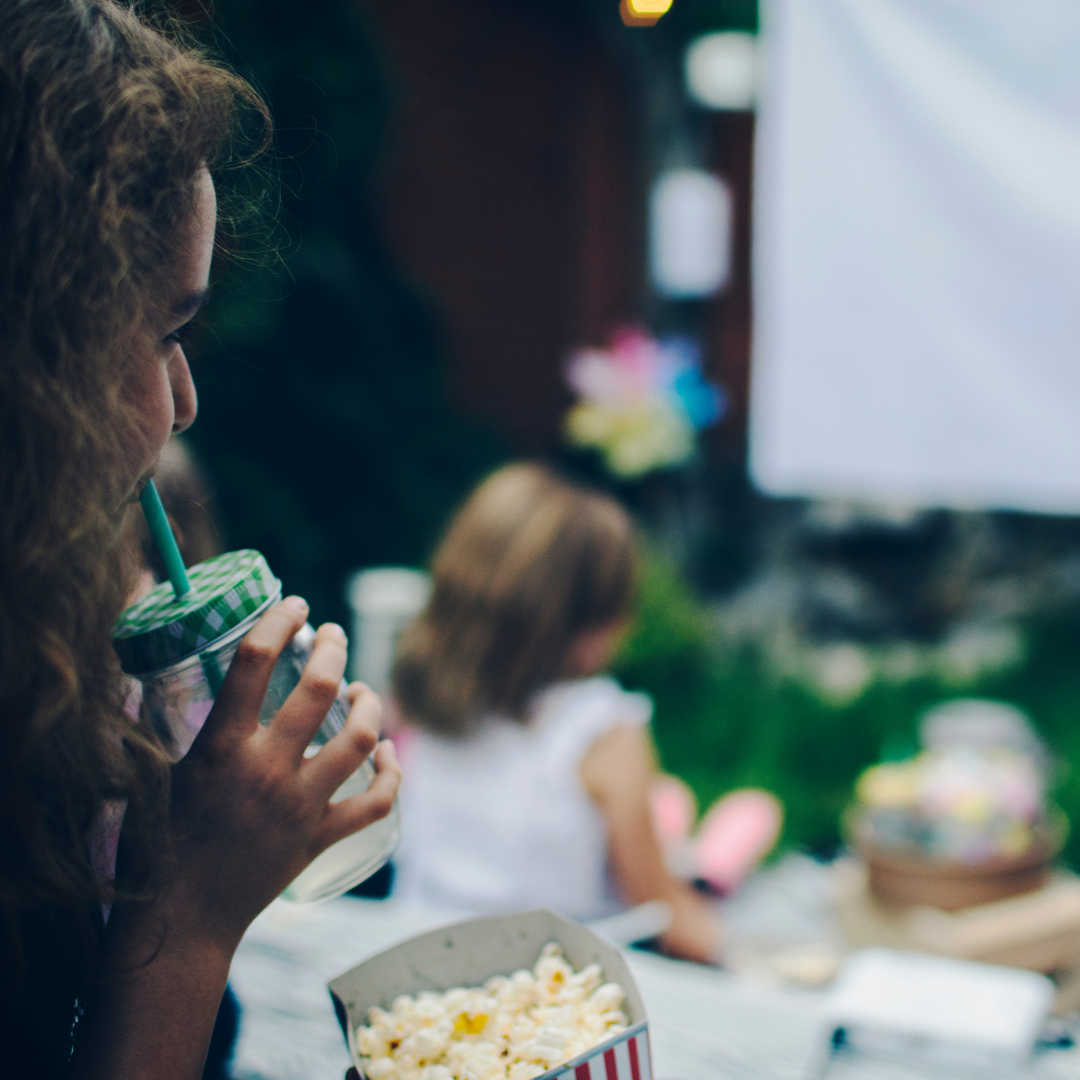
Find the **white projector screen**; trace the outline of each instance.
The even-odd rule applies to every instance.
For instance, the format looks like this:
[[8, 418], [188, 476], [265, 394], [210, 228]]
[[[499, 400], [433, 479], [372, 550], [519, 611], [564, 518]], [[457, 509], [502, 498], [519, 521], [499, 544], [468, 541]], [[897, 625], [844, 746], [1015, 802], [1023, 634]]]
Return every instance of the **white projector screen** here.
[[1080, 513], [1080, 0], [765, 0], [763, 14], [764, 71], [758, 113], [755, 189], [755, 335], [751, 398], [751, 470], [757, 485], [771, 494], [897, 500], [917, 505]]

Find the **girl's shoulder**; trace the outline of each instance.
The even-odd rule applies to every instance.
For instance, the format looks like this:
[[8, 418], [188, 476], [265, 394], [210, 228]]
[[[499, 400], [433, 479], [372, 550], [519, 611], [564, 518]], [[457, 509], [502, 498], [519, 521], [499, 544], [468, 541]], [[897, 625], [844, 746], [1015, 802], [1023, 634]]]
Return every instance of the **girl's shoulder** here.
[[621, 724], [646, 725], [651, 718], [654, 704], [646, 693], [625, 690], [609, 675], [598, 676], [555, 683], [536, 693], [531, 700], [524, 721], [496, 714], [482, 716], [465, 736], [451, 738], [419, 728], [410, 728], [401, 748], [409, 765], [418, 753], [449, 762], [476, 764], [483, 760], [490, 763], [525, 753], [533, 753], [578, 756], [609, 730]]
[[627, 691], [610, 675], [603, 674], [580, 679], [561, 681], [541, 690], [535, 697], [530, 712], [537, 716], [553, 710], [584, 709], [626, 713], [629, 721], [644, 722], [651, 717], [653, 707], [651, 698], [642, 691]]
[[610, 729], [621, 724], [644, 725], [652, 718], [653, 706], [651, 698], [643, 692], [624, 690], [615, 679], [605, 674], [587, 678], [557, 683], [538, 693], [530, 709], [530, 722], [538, 728], [554, 733], [564, 731], [572, 733], [575, 742], [585, 748]]

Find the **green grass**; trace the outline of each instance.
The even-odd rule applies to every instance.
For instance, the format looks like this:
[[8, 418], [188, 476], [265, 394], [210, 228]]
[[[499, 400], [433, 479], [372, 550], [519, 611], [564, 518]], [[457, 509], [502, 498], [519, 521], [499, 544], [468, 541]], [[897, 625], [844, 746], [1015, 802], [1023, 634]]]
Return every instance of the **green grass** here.
[[[883, 746], [914, 743], [918, 715], [929, 706], [949, 698], [979, 696], [1011, 701], [1026, 710], [1062, 766], [1053, 796], [1071, 819], [1080, 822], [1080, 770], [1069, 767], [1080, 762], [1080, 612], [1068, 611], [1033, 619], [1023, 626], [1026, 660], [1009, 669], [957, 686], [930, 670], [898, 683], [875, 679], [853, 700], [841, 705], [826, 701], [812, 686], [776, 669], [759, 642], [721, 649], [710, 638], [706, 608], [671, 567], [652, 557], [644, 577], [635, 620], [617, 659], [615, 674], [628, 687], [647, 690], [655, 700], [654, 736], [663, 767], [689, 783], [703, 807], [733, 787], [751, 785], [770, 789], [785, 803], [786, 817], [783, 845], [828, 851], [840, 842], [840, 818], [859, 772], [881, 758]], [[1080, 867], [1080, 831], [1070, 837], [1065, 859]]]

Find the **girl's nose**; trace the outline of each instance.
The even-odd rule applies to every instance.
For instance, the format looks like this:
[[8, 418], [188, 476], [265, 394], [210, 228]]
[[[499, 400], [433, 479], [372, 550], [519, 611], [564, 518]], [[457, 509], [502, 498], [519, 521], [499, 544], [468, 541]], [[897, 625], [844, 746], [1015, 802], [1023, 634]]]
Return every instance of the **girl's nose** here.
[[170, 382], [172, 390], [174, 406], [174, 422], [172, 428], [173, 433], [178, 433], [187, 429], [194, 422], [197, 412], [197, 394], [186, 357], [182, 352], [170, 365]]

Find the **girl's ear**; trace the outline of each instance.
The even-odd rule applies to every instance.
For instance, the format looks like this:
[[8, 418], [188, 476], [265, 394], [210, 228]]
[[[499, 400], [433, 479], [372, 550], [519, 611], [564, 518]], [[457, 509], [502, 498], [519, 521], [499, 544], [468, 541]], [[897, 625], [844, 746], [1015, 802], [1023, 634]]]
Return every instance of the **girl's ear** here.
[[573, 678], [585, 678], [600, 673], [608, 666], [627, 624], [627, 619], [619, 618], [598, 628], [583, 631], [573, 639], [567, 651], [565, 667], [566, 675]]

